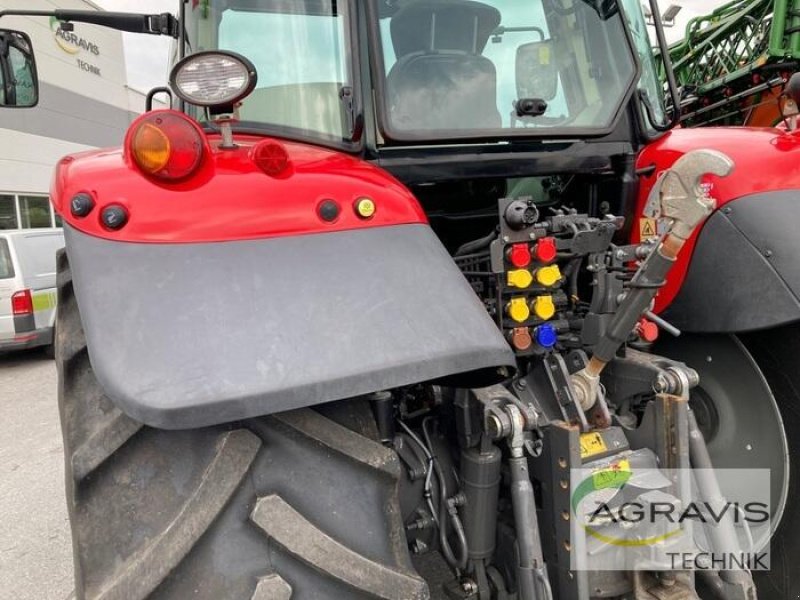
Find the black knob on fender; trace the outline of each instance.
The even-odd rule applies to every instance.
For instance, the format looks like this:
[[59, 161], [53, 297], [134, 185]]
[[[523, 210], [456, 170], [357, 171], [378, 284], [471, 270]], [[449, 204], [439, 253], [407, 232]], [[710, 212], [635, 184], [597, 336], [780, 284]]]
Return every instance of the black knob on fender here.
[[101, 221], [106, 228], [113, 230], [117, 230], [123, 227], [128, 221], [129, 216], [127, 211], [122, 205], [109, 205], [103, 209], [101, 216]]
[[93, 210], [95, 203], [91, 195], [84, 193], [79, 193], [72, 198], [70, 202], [70, 209], [73, 216], [80, 218], [85, 217]]
[[332, 200], [325, 200], [319, 204], [318, 211], [319, 217], [326, 222], [332, 222], [337, 220], [341, 210], [339, 204]]

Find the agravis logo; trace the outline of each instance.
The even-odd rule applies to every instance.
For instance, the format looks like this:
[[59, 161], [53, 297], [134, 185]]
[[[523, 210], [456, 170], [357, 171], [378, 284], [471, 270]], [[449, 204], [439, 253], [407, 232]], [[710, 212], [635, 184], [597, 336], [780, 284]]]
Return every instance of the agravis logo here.
[[83, 51], [89, 52], [95, 56], [100, 56], [99, 46], [83, 38], [72, 32], [62, 29], [60, 21], [54, 17], [50, 18], [50, 28], [54, 33], [56, 42], [63, 51], [73, 55], [75, 55]]
[[716, 488], [718, 476], [732, 480], [729, 470], [660, 470], [654, 458], [647, 460], [641, 451], [571, 471], [571, 546], [590, 549], [584, 563], [577, 559], [573, 568], [602, 570], [650, 568], [657, 563], [667, 570], [678, 568], [677, 564], [692, 564], [696, 570], [722, 564], [731, 569], [751, 568], [760, 569], [768, 560], [768, 549], [753, 540], [771, 529], [768, 472], [761, 474], [762, 485], [754, 490], [726, 487], [735, 494], [726, 498], [716, 494], [709, 498], [700, 491]]
[[628, 515], [624, 514], [624, 510], [629, 507], [624, 505], [612, 510], [606, 501], [598, 501], [595, 509], [587, 515], [581, 517], [580, 508], [584, 502], [596, 493], [606, 490], [613, 490], [622, 491], [631, 479], [632, 475], [630, 464], [627, 460], [621, 460], [607, 468], [598, 470], [589, 474], [578, 484], [572, 494], [571, 501], [572, 512], [587, 534], [607, 544], [626, 547], [637, 546], [649, 546], [683, 533], [683, 529], [679, 525], [674, 529], [665, 533], [650, 537], [631, 539], [604, 534], [600, 531], [600, 527], [611, 522], [618, 523], [622, 519], [626, 519]]

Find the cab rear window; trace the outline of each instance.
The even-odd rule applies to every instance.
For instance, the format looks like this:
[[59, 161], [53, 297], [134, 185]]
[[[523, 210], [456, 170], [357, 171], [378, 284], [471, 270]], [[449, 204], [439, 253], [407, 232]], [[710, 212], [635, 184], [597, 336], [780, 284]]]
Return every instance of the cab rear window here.
[[4, 239], [0, 239], [0, 279], [6, 279], [11, 278], [15, 275], [7, 241]]

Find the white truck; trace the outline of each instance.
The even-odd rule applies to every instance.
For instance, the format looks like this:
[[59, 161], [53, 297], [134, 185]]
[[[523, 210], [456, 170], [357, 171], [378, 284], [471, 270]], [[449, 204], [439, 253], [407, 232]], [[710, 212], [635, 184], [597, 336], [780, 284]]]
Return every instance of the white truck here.
[[57, 229], [34, 229], [17, 231], [0, 231], [0, 352], [45, 346], [46, 351], [52, 355], [56, 306], [56, 251], [64, 247], [64, 236], [62, 231]]

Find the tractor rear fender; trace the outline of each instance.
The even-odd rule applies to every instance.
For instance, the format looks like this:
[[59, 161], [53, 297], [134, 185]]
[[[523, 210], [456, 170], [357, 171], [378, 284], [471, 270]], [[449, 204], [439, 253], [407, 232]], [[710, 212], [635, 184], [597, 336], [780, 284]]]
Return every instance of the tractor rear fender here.
[[769, 328], [800, 320], [800, 189], [751, 194], [728, 203], [709, 218], [699, 234], [684, 281], [674, 300], [661, 315], [682, 330], [701, 333], [735, 333]]
[[221, 243], [177, 244], [142, 244], [102, 240], [66, 226], [66, 245], [72, 268], [73, 285], [84, 325], [92, 368], [106, 393], [125, 413], [144, 423], [161, 428], [192, 428], [293, 409], [478, 370], [497, 379], [497, 368], [515, 364], [508, 346], [483, 306], [430, 228], [423, 223], [352, 231]]
[[[219, 149], [219, 136], [204, 137], [203, 165], [190, 179], [172, 183], [152, 180], [140, 173], [124, 150], [100, 151], [63, 159], [56, 172], [51, 197], [65, 224], [66, 247], [92, 368], [105, 393], [126, 414], [149, 425], [167, 429], [194, 428], [294, 409], [456, 375], [471, 385], [487, 384], [508, 375], [515, 363], [510, 348], [478, 298], [432, 230], [414, 196], [388, 173], [356, 158], [330, 150], [279, 140], [237, 135], [235, 148]], [[286, 155], [281, 172], [264, 172], [255, 158], [266, 144], [269, 156]], [[120, 207], [127, 219], [122, 227], [109, 227], [102, 216]], [[358, 212], [365, 199], [367, 211]]]

